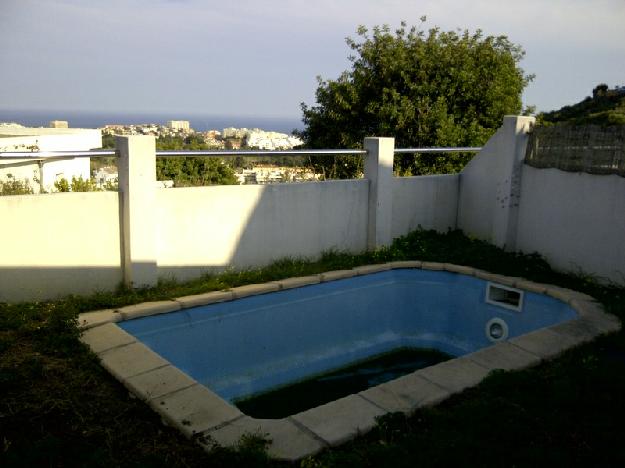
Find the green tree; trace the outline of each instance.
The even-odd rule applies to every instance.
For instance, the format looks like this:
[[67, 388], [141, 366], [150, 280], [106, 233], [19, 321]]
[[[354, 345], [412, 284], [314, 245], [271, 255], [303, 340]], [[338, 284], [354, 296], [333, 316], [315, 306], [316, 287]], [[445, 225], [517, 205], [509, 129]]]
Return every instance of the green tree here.
[[[230, 185], [238, 183], [233, 169], [221, 158], [205, 157], [161, 157], [156, 159], [157, 180], [173, 180], [175, 187], [213, 185]], [[185, 138], [178, 136], [167, 136], [159, 137], [156, 141], [156, 150], [205, 150], [209, 148], [200, 135], [190, 135]]]
[[[350, 57], [351, 69], [343, 72], [337, 80], [318, 79], [315, 107], [302, 103], [304, 129], [300, 134], [308, 148], [359, 148], [365, 136], [394, 136], [397, 147], [460, 146], [483, 145], [501, 124], [504, 115], [520, 113], [522, 107], [521, 98], [522, 91], [533, 77], [525, 74], [518, 64], [525, 54], [522, 48], [510, 42], [506, 36], [483, 36], [481, 31], [443, 32], [438, 28], [432, 28], [427, 33], [416, 27], [408, 28], [403, 21], [400, 28], [392, 33], [388, 26], [374, 27], [370, 33], [363, 25], [357, 29], [358, 39], [347, 38], [347, 43], [354, 53]], [[424, 155], [396, 156], [395, 169], [402, 174], [420, 174], [444, 171], [455, 172], [462, 168], [470, 156], [460, 154], [444, 155]], [[356, 157], [311, 158], [314, 166], [330, 177], [352, 177], [361, 171], [362, 160]]]

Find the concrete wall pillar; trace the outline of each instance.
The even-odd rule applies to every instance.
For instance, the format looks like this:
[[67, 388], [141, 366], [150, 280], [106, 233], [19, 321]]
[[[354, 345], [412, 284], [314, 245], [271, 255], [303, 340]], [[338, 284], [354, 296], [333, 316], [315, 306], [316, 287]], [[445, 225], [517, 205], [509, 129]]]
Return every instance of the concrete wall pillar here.
[[505, 116], [502, 128], [504, 139], [500, 156], [501, 177], [497, 182], [497, 203], [504, 209], [495, 209], [493, 221], [493, 243], [510, 251], [516, 250], [519, 206], [521, 193], [521, 180], [522, 168], [528, 137], [528, 133], [536, 118], [531, 117], [516, 116]]
[[393, 169], [394, 147], [394, 138], [370, 137], [364, 139], [364, 149], [368, 151], [364, 166], [364, 177], [369, 183], [367, 241], [368, 250], [392, 244]]
[[470, 161], [460, 174], [460, 187], [458, 205], [457, 227], [467, 234], [487, 241], [497, 246], [510, 250], [516, 250], [516, 241], [520, 196], [522, 168], [529, 131], [535, 119], [531, 117], [515, 116], [505, 116], [503, 124], [484, 146], [480, 152]]
[[119, 153], [119, 192], [121, 203], [121, 211], [120, 220], [122, 233], [121, 238], [121, 262], [123, 270], [124, 283], [131, 287], [143, 287], [154, 286], [157, 282], [156, 239], [155, 213], [156, 191], [155, 137], [151, 136], [117, 136], [115, 140], [116, 148]]

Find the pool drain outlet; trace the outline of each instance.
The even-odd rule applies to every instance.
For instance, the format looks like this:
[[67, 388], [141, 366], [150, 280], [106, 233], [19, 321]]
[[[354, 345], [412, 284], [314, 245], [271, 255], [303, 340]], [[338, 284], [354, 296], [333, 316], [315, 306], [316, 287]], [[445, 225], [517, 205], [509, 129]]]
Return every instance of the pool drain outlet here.
[[507, 323], [503, 319], [499, 318], [493, 318], [486, 323], [485, 330], [487, 338], [492, 342], [498, 342], [506, 340], [509, 332]]

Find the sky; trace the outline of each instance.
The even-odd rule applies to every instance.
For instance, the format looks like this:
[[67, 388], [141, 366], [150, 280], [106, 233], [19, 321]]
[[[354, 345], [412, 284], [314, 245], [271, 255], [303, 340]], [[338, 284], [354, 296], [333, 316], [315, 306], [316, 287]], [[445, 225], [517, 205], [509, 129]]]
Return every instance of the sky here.
[[207, 0], [0, 0], [0, 109], [23, 110], [81, 110], [123, 113], [177, 113], [179, 119], [188, 114], [300, 117], [300, 103], [313, 104], [317, 76], [332, 80], [349, 67], [346, 37], [354, 37], [358, 25], [372, 26], [386, 24], [396, 28], [402, 20], [417, 25], [421, 16], [427, 16], [426, 28], [482, 30], [488, 35], [504, 35], [527, 51], [520, 67], [537, 76], [524, 93], [523, 102], [545, 112], [582, 100], [599, 83], [625, 86], [625, 0], [237, 0], [232, 2]]

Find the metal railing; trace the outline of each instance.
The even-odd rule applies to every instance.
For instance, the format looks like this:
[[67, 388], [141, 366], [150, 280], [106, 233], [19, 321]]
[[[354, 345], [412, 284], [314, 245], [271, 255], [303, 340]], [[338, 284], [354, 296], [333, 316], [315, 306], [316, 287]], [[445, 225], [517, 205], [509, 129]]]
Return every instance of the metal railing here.
[[116, 156], [118, 155], [116, 150], [95, 150], [93, 151], [51, 151], [29, 152], [0, 152], [0, 159], [29, 159], [40, 160], [44, 159], [67, 158], [69, 157], [74, 158], [95, 157]]
[[367, 154], [367, 150], [360, 150], [340, 149], [336, 150], [326, 149], [313, 149], [309, 150], [201, 150], [197, 151], [193, 150], [160, 150], [156, 151], [156, 157], [183, 156], [212, 156], [216, 157], [229, 156], [262, 156], [273, 155], [277, 156], [316, 155], [363, 155]]
[[[155, 153], [157, 157], [188, 157], [201, 156], [206, 157], [251, 156], [286, 156], [309, 155], [366, 155], [368, 150], [360, 149], [305, 149], [303, 150], [159, 150]], [[96, 150], [92, 151], [52, 151], [30, 152], [0, 152], [0, 159], [28, 159], [39, 160], [43, 159], [97, 157], [118, 156], [118, 152], [114, 150]], [[394, 154], [420, 153], [424, 154], [431, 153], [480, 152], [481, 147], [443, 147], [435, 148], [429, 147], [427, 148], [398, 148], [394, 150]]]
[[440, 153], [463, 152], [477, 152], [481, 151], [482, 147], [428, 147], [426, 148], [413, 148], [395, 149], [394, 152], [396, 154], [419, 153], [425, 154], [432, 153]]

